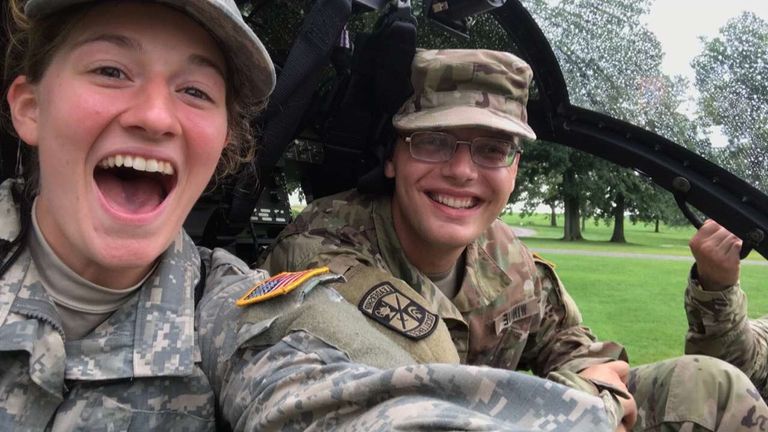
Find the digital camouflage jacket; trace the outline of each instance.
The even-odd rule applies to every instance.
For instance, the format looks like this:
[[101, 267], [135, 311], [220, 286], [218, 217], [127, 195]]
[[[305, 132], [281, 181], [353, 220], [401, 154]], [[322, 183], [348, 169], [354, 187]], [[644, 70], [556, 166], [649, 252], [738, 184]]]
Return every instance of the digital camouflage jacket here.
[[[267, 273], [249, 270], [243, 262], [223, 250], [197, 249], [183, 232], [159, 260], [155, 271], [131, 299], [82, 340], [65, 341], [56, 308], [38, 279], [36, 267], [26, 250], [0, 280], [0, 431], [40, 431], [103, 430], [118, 431], [307, 430], [329, 431], [386, 430], [528, 430], [613, 431], [623, 413], [612, 395], [567, 372], [556, 377], [561, 384], [507, 371], [446, 365], [415, 365], [408, 353], [383, 343], [381, 334], [324, 282], [338, 278], [331, 274], [310, 279], [286, 295], [244, 308], [234, 306], [235, 300], [265, 278]], [[12, 239], [19, 231], [17, 209], [9, 195], [10, 181], [0, 186], [0, 238]], [[199, 279], [201, 260], [206, 269], [205, 294], [195, 310], [193, 291]], [[330, 318], [345, 315], [345, 322]]]
[[[0, 281], [0, 430], [58, 431], [83, 430], [150, 430], [162, 427], [179, 430], [212, 430], [214, 426], [214, 394], [199, 366], [200, 356], [194, 325], [193, 287], [199, 277], [200, 259], [196, 247], [186, 235], [180, 234], [171, 247], [161, 256], [154, 272], [135, 295], [88, 335], [78, 340], [66, 340], [58, 313], [40, 280], [36, 266], [28, 251], [24, 251]], [[0, 190], [0, 237], [11, 240], [19, 230], [18, 218], [9, 193], [10, 182], [5, 182]]]
[[724, 291], [704, 291], [696, 279], [689, 279], [685, 297], [685, 306], [689, 327], [686, 339], [685, 351], [689, 354], [704, 354], [722, 359], [738, 367], [752, 380], [764, 399], [768, 400], [768, 317], [748, 319], [747, 300], [744, 292], [738, 283]]
[[[351, 258], [370, 269], [382, 270], [393, 275], [415, 290], [429, 303], [428, 307], [445, 321], [462, 362], [511, 369], [530, 369], [541, 377], [555, 370], [578, 371], [592, 364], [625, 357], [623, 347], [611, 342], [597, 342], [589, 329], [582, 326], [580, 314], [577, 307], [558, 279], [551, 264], [534, 256], [516, 237], [510, 228], [497, 219], [481, 237], [467, 247], [463, 282], [455, 298], [450, 300], [424, 275], [409, 263], [402, 250], [392, 222], [389, 196], [363, 195], [353, 190], [315, 200], [279, 235], [263, 266], [272, 272], [301, 269], [337, 262], [343, 257]], [[357, 286], [357, 290], [369, 290], [370, 286]]]

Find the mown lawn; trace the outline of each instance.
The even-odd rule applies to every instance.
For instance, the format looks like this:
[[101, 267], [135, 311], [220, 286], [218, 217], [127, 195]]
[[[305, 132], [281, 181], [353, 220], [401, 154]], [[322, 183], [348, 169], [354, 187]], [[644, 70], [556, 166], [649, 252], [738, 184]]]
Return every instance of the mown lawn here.
[[[658, 259], [580, 256], [547, 252], [544, 257], [556, 263], [558, 273], [567, 289], [579, 306], [585, 323], [603, 340], [615, 340], [626, 346], [633, 366], [683, 354], [687, 323], [683, 307], [683, 296], [687, 275], [693, 260], [682, 261]], [[588, 224], [585, 233], [586, 242], [563, 242], [557, 239], [562, 236], [562, 228], [550, 229], [548, 216], [539, 215], [521, 220], [518, 216], [505, 216], [505, 220], [512, 225], [537, 230], [536, 237], [524, 239], [532, 249], [572, 249], [691, 256], [686, 243], [694, 232], [693, 228], [674, 228], [662, 227], [661, 233], [653, 233], [654, 226], [626, 225], [627, 245], [615, 245], [606, 241], [611, 235], [611, 227]], [[768, 294], [764, 281], [768, 280], [768, 265], [745, 265], [742, 269], [742, 284], [749, 297], [750, 316], [756, 317], [768, 314]], [[750, 259], [763, 260], [758, 254], [753, 253]]]

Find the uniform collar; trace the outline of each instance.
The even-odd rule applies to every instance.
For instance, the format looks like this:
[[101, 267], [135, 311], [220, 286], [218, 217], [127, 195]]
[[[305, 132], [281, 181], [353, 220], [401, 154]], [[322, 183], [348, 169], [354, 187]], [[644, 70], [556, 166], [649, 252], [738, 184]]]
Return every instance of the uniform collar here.
[[22, 181], [15, 179], [7, 179], [0, 184], [0, 214], [2, 214], [2, 223], [0, 223], [0, 239], [11, 241], [19, 234], [21, 225], [19, 212], [13, 198], [12, 189], [21, 185]]
[[[391, 213], [391, 196], [385, 195], [374, 201], [373, 217], [380, 252], [387, 266], [394, 275], [406, 282], [440, 310], [441, 316], [458, 319], [465, 313], [491, 304], [508, 289], [513, 282], [505, 267], [494, 258], [502, 253], [501, 249], [516, 249], [521, 247], [520, 242], [511, 231], [499, 226], [502, 222], [497, 220], [476, 240], [467, 246], [465, 257], [464, 279], [454, 300], [446, 298], [428, 277], [410, 264], [405, 255], [396, 234]], [[507, 258], [518, 259], [519, 251], [511, 251], [516, 253]]]
[[373, 219], [379, 250], [390, 272], [396, 277], [404, 281], [430, 303], [433, 312], [438, 314], [442, 319], [453, 319], [466, 324], [460, 310], [439, 289], [429, 278], [413, 266], [410, 263], [405, 255], [394, 228], [394, 224], [391, 212], [391, 199], [390, 195], [384, 195], [373, 201]]
[[67, 379], [102, 379], [163, 376], [182, 376], [191, 374], [196, 360], [200, 357], [196, 349], [194, 326], [194, 288], [200, 276], [200, 257], [191, 239], [182, 231], [160, 258], [156, 268], [136, 295], [87, 336], [80, 340], [67, 342]]
[[[190, 375], [199, 356], [194, 328], [194, 288], [200, 276], [200, 258], [195, 245], [182, 231], [169, 249], [162, 255], [155, 270], [136, 294], [89, 334], [80, 339], [63, 343], [66, 353], [65, 379], [96, 380], [159, 376], [183, 376]], [[24, 252], [5, 277], [9, 291], [0, 296], [0, 316], [0, 326], [9, 312], [26, 316], [29, 323], [45, 322], [59, 334], [45, 336], [46, 343], [56, 339], [58, 345], [62, 345], [63, 335], [59, 317], [51, 300], [38, 280], [37, 271], [28, 252]], [[1, 343], [0, 351], [23, 350], [33, 353], [33, 349], [42, 343], [36, 331], [23, 340], [14, 338], [15, 348]], [[4, 325], [0, 331], [7, 330]]]

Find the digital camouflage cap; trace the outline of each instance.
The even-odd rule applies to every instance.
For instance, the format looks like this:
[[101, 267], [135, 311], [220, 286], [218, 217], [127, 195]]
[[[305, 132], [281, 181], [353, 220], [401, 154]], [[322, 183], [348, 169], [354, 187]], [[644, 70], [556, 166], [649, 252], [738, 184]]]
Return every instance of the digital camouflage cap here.
[[[247, 100], [265, 100], [275, 87], [276, 77], [274, 67], [266, 48], [244, 20], [235, 0], [147, 0], [147, 2], [158, 3], [174, 8], [194, 19], [208, 31], [219, 43], [235, 81], [232, 86]], [[89, 3], [108, 3], [104, 0], [28, 0], [25, 7], [25, 13], [28, 18], [35, 19], [53, 15], [68, 7]]]
[[535, 140], [535, 134], [527, 123], [527, 110], [528, 90], [532, 77], [532, 70], [526, 62], [510, 53], [476, 49], [456, 50], [418, 50], [413, 60], [411, 81], [415, 91], [393, 118], [393, 126], [400, 131], [408, 131], [465, 127], [477, 127], [501, 131]]

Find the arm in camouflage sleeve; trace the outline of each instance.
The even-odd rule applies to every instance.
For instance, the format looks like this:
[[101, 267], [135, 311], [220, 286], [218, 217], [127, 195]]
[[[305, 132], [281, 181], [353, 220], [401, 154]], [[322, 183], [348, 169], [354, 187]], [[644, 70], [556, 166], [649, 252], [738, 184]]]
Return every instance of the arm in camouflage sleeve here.
[[522, 360], [536, 375], [545, 376], [549, 373], [556, 370], [580, 371], [588, 366], [618, 359], [627, 361], [626, 354], [622, 346], [613, 342], [597, 342], [590, 329], [582, 325], [580, 312], [572, 297], [568, 294], [555, 272], [551, 264], [535, 258], [539, 282], [541, 283], [543, 304], [541, 320], [538, 330], [530, 336]]
[[[322, 285], [322, 279], [316, 279], [281, 297], [243, 309], [231, 306], [232, 293], [242, 293], [254, 281], [247, 278], [220, 289], [212, 288], [201, 302], [197, 312], [203, 368], [215, 390], [218, 402], [217, 416], [224, 419], [236, 430], [388, 430], [557, 430], [592, 431], [613, 430], [623, 413], [613, 396], [603, 390], [598, 397], [549, 381], [505, 370], [451, 365], [417, 365], [405, 351], [390, 343], [351, 305], [343, 301], [335, 291]], [[559, 382], [585, 390], [591, 390], [580, 377], [563, 375]]]
[[738, 283], [722, 291], [704, 291], [697, 280], [690, 278], [685, 295], [685, 306], [689, 327], [686, 339], [685, 354], [704, 354], [719, 358], [730, 363], [739, 368], [749, 376], [764, 398], [768, 398], [768, 317], [750, 320], [747, 315], [747, 300]]
[[711, 219], [705, 222], [691, 239], [689, 245], [696, 262], [691, 270], [685, 296], [685, 305], [689, 326], [686, 342], [686, 353], [704, 354], [716, 357], [735, 365], [748, 375], [765, 398], [768, 394], [768, 326], [768, 318], [749, 321], [747, 314], [747, 299], [739, 284], [741, 240]]
[[367, 265], [373, 265], [369, 257], [351, 247], [344, 246], [343, 242], [331, 232], [324, 232], [322, 236], [306, 232], [285, 236], [281, 235], [271, 247], [266, 257], [258, 266], [274, 274], [285, 271], [295, 271], [326, 265], [337, 255], [347, 255]]
[[604, 407], [613, 402], [592, 397], [585, 393], [539, 378], [504, 370], [442, 364], [403, 366], [384, 370], [352, 362], [344, 353], [304, 332], [293, 332], [276, 344], [263, 350], [253, 348], [237, 351], [230, 360], [229, 378], [221, 391], [221, 403], [226, 418], [231, 420], [235, 430], [350, 430], [498, 430], [517, 431], [554, 430], [585, 431], [614, 430], [615, 420], [611, 419]]

